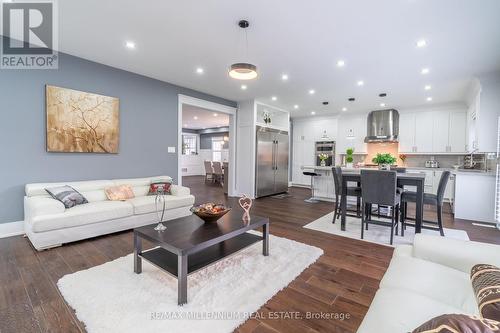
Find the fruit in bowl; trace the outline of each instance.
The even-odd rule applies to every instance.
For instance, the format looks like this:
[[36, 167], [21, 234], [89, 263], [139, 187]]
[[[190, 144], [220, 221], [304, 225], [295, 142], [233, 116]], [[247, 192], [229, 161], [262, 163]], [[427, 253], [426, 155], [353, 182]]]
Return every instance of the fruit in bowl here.
[[232, 209], [221, 204], [211, 203], [205, 203], [191, 208], [191, 212], [198, 216], [206, 222], [214, 222], [218, 220], [228, 212]]

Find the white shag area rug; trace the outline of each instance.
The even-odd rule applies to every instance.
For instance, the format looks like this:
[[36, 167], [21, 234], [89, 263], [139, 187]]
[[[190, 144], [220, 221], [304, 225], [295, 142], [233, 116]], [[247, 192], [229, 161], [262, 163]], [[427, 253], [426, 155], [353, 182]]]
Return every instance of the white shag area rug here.
[[[361, 240], [361, 219], [348, 216], [346, 218], [346, 231], [341, 231], [341, 225], [340, 218], [336, 220], [336, 224], [332, 224], [333, 212], [332, 212], [304, 226], [306, 228], [355, 239]], [[376, 225], [369, 225], [369, 230], [364, 232], [364, 241], [390, 246], [390, 228], [388, 227]], [[413, 244], [413, 241], [415, 234], [413, 227], [407, 227], [405, 231], [405, 235], [403, 238], [400, 233], [401, 223], [399, 226], [399, 236], [394, 235], [393, 247], [394, 246], [405, 244]], [[466, 231], [444, 228], [445, 237], [453, 238], [463, 240], [470, 240]], [[423, 234], [440, 235], [438, 231], [422, 229]], [[376, 216], [374, 219], [378, 219]], [[380, 220], [384, 220], [382, 217]]]
[[262, 241], [257, 243], [218, 262], [188, 276], [188, 304], [181, 306], [177, 306], [177, 279], [143, 260], [143, 271], [140, 275], [133, 272], [133, 258], [132, 254], [92, 268], [66, 275], [58, 281], [58, 286], [67, 303], [74, 309], [79, 320], [84, 323], [89, 333], [130, 332], [211, 332], [232, 332], [274, 295], [289, 284], [306, 268], [317, 260], [323, 253], [322, 249], [291, 240], [270, 235], [270, 255], [266, 257], [262, 255]]

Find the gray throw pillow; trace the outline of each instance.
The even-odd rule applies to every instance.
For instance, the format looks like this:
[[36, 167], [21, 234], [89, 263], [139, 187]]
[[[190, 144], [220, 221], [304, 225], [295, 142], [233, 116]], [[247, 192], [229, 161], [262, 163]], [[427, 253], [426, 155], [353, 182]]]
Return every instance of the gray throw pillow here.
[[80, 193], [70, 186], [67, 185], [58, 187], [44, 189], [55, 199], [63, 203], [66, 208], [70, 208], [79, 205], [83, 204], [88, 203], [87, 199]]

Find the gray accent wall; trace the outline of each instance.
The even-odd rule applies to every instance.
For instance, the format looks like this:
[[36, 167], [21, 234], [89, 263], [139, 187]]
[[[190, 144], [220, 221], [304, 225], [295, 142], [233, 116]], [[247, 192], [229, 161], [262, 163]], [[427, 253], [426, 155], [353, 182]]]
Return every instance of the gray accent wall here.
[[[10, 222], [23, 220], [23, 205], [24, 187], [25, 183], [70, 181], [140, 177], [160, 175], [168, 175], [176, 179], [178, 154], [167, 153], [167, 146], [178, 147], [177, 127], [178, 123], [178, 94], [187, 95], [234, 107], [237, 103], [153, 79], [72, 56], [59, 53], [59, 70], [0, 70], [0, 161], [0, 223]], [[45, 87], [46, 84], [120, 98], [120, 141], [118, 154], [58, 153], [46, 153]]]

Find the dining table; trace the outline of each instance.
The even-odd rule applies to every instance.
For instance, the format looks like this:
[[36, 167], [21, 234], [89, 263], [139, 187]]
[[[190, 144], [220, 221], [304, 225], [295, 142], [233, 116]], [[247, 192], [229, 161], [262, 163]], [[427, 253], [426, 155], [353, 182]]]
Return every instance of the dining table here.
[[[416, 172], [414, 173], [397, 173], [397, 186], [401, 188], [405, 186], [412, 186], [416, 188], [416, 202], [415, 225], [415, 233], [421, 233], [423, 217], [425, 180], [425, 173], [421, 172]], [[347, 186], [349, 182], [354, 182], [361, 185], [361, 170], [347, 170], [342, 172], [342, 183], [341, 187], [342, 191], [341, 196], [341, 230], [345, 232], [346, 228], [347, 194]]]

